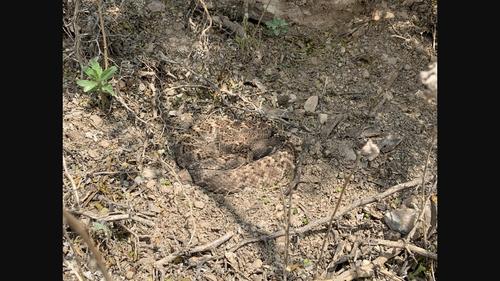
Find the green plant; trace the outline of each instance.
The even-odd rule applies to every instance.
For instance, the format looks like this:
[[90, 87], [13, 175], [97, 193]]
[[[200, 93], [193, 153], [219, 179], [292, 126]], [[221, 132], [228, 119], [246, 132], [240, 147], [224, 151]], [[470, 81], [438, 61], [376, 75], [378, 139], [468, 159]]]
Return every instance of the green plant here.
[[284, 34], [288, 31], [288, 24], [284, 19], [276, 18], [272, 19], [272, 20], [265, 22], [266, 27], [271, 31], [274, 36], [278, 36]]
[[111, 84], [109, 84], [109, 81], [117, 70], [117, 66], [112, 66], [104, 70], [102, 68], [98, 62], [96, 57], [89, 61], [89, 65], [84, 69], [84, 73], [88, 76], [89, 80], [77, 80], [77, 84], [82, 87], [84, 92], [98, 92], [101, 98], [100, 103], [101, 106], [105, 105], [109, 100], [109, 96], [115, 96], [115, 93]]

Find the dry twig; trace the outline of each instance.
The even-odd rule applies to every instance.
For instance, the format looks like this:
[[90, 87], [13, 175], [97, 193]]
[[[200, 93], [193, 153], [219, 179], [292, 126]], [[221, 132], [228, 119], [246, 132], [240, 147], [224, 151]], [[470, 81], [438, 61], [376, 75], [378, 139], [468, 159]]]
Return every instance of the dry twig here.
[[427, 243], [427, 237], [425, 221], [423, 217], [425, 213], [426, 205], [427, 202], [425, 194], [425, 184], [424, 180], [423, 180], [426, 175], [427, 170], [432, 149], [434, 145], [435, 136], [434, 132], [433, 132], [431, 140], [427, 154], [426, 160], [423, 172], [422, 180], [421, 185], [421, 209], [418, 218], [413, 227], [407, 236], [406, 235], [405, 241], [407, 242], [411, 239], [412, 239], [420, 222], [422, 222], [422, 232], [424, 236], [424, 245], [428, 244]]
[[[404, 190], [413, 187], [418, 186], [421, 180], [420, 178], [416, 178], [416, 179], [390, 187], [383, 192], [369, 197], [358, 200], [354, 202], [339, 212], [335, 215], [334, 219], [340, 217], [356, 208], [375, 202], [377, 202], [393, 194]], [[248, 244], [258, 242], [265, 241], [286, 235], [285, 234], [285, 231], [278, 231], [268, 235], [264, 235], [259, 237], [246, 239], [231, 248], [230, 251], [235, 251], [240, 248]], [[310, 231], [319, 226], [321, 226], [329, 222], [330, 217], [323, 217], [323, 218], [313, 221], [308, 224], [304, 226], [290, 231], [290, 234], [301, 234]], [[426, 179], [427, 182], [430, 179]]]
[[102, 13], [102, 4], [103, 0], [99, 0], [98, 3], [98, 12], [100, 23], [100, 27], [103, 38], [104, 58], [104, 64], [106, 70], [108, 67], [108, 56], [107, 43], [105, 29], [104, 25], [104, 21]]
[[223, 243], [229, 240], [234, 234], [234, 232], [230, 231], [223, 236], [215, 240], [204, 245], [198, 246], [192, 249], [185, 251], [177, 251], [164, 258], [161, 259], [154, 264], [158, 267], [162, 266], [173, 261], [174, 260], [178, 258], [187, 257], [197, 253], [203, 252], [209, 250], [215, 249]]
[[76, 201], [77, 209], [79, 209], [81, 208], [80, 201], [77, 189], [77, 187], [73, 178], [69, 172], [67, 167], [66, 162], [64, 155], [63, 156], [63, 164], [64, 172], [66, 176], [69, 180], [71, 184], [72, 188], [72, 192]]
[[438, 255], [434, 253], [426, 250], [417, 246], [408, 243], [404, 241], [402, 242], [385, 240], [381, 239], [370, 239], [370, 240], [362, 242], [362, 243], [367, 244], [371, 244], [369, 245], [376, 244], [391, 247], [398, 248], [402, 248], [407, 249], [416, 254], [436, 260]]
[[304, 149], [303, 148], [300, 154], [296, 163], [293, 180], [290, 183], [286, 191], [288, 191], [287, 214], [287, 219], [285, 233], [285, 255], [283, 273], [283, 277], [284, 281], [288, 280], [287, 279], [287, 270], [289, 255], [289, 233], [291, 217], [292, 201], [292, 197], [293, 191], [296, 187], [300, 181], [300, 177], [302, 172], [302, 165], [303, 153]]
[[[324, 237], [317, 263], [318, 267], [321, 264], [323, 255], [329, 236], [329, 234], [331, 231], [333, 220], [339, 207], [346, 189], [346, 188], [350, 181], [354, 173], [358, 166], [360, 158], [360, 154], [358, 152], [356, 155], [355, 166], [351, 169], [349, 174], [345, 179], [340, 193], [339, 198], [333, 212], [332, 212], [328, 225], [327, 231]], [[326, 85], [326, 80], [325, 83]]]
[[86, 230], [82, 223], [81, 223], [70, 213], [63, 208], [63, 216], [66, 222], [70, 227], [74, 231], [80, 235], [80, 236], [85, 242], [94, 256], [98, 267], [102, 273], [106, 281], [111, 281], [113, 280], [106, 267], [105, 262], [103, 258], [95, 246]]

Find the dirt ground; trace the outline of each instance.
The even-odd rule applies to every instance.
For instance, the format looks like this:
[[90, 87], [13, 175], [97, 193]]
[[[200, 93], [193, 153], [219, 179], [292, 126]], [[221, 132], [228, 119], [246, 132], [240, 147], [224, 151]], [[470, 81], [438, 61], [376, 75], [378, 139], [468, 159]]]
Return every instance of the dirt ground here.
[[[426, 175], [431, 178], [425, 185], [426, 196], [437, 194], [436, 104], [421, 97], [426, 89], [418, 75], [437, 59], [435, 1], [359, 1], [355, 15], [329, 22], [324, 11], [319, 24], [309, 17], [304, 23], [290, 21], [286, 32], [277, 36], [270, 33], [266, 25], [250, 20], [246, 28], [247, 38], [241, 38], [208, 17], [197, 1], [167, 0], [104, 1], [103, 10], [110, 64], [119, 68], [112, 82], [119, 98], [113, 98], [110, 110], [102, 110], [96, 105], [97, 95], [82, 92], [75, 82], [80, 78], [79, 59], [85, 64], [97, 55], [103, 63], [103, 46], [96, 1], [79, 1], [78, 14], [75, 18], [75, 0], [64, 2], [63, 61], [63, 151], [66, 164], [63, 191], [63, 205], [86, 225], [114, 280], [282, 280], [285, 263], [285, 235], [233, 248], [246, 239], [263, 236], [285, 229], [287, 212], [282, 188], [251, 189], [228, 195], [211, 193], [185, 180], [187, 174], [177, 166], [171, 149], [177, 135], [201, 114], [227, 114], [267, 118], [282, 134], [298, 136], [304, 143], [301, 180], [292, 196], [290, 228], [301, 228], [330, 215], [336, 204], [347, 175], [354, 171], [341, 202], [339, 211], [357, 201], [386, 191], [392, 186], [421, 178], [429, 155]], [[323, 223], [304, 233], [290, 235], [288, 280], [353, 280], [434, 280], [438, 261], [410, 250], [365, 242], [370, 239], [401, 242], [405, 235], [390, 229], [384, 219], [384, 213], [399, 208], [407, 199], [420, 198], [421, 186], [416, 185], [369, 204], [357, 207], [335, 220], [322, 261], [318, 265], [318, 255], [328, 227]], [[63, 280], [104, 280], [85, 242], [66, 225], [63, 241]], [[437, 253], [437, 231], [428, 237], [415, 236], [407, 243]], [[363, 158], [355, 169], [356, 153], [370, 140], [381, 150], [371, 160]], [[243, 20], [206, 2], [210, 18], [225, 16], [238, 25]], [[227, 235], [227, 242], [195, 253], [194, 249]], [[305, 110], [306, 99], [318, 96], [318, 103], [314, 110]], [[373, 268], [368, 266], [392, 251], [388, 259]], [[313, 1], [299, 1], [303, 9], [314, 7]]]

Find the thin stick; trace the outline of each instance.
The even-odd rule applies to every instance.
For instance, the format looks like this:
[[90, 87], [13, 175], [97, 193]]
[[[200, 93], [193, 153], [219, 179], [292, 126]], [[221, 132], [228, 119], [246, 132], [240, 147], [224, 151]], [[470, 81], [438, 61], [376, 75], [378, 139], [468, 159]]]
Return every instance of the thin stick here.
[[118, 102], [123, 106], [130, 112], [134, 115], [135, 118], [146, 125], [149, 125], [149, 123], [148, 123], [142, 119], [131, 109], [130, 109], [121, 96], [116, 95], [115, 97]]
[[421, 208], [420, 213], [418, 217], [418, 219], [413, 227], [404, 240], [408, 242], [414, 235], [417, 228], [418, 228], [419, 222], [422, 222], [422, 232], [424, 236], [424, 245], [426, 246], [427, 239], [426, 235], [425, 226], [425, 221], [423, 217], [425, 213], [426, 205], [425, 187], [424, 185], [425, 183], [423, 179], [425, 178], [427, 170], [431, 152], [434, 145], [435, 133], [433, 132], [431, 140], [427, 154], [423, 172], [422, 180], [421, 185]]
[[163, 90], [164, 93], [167, 93], [167, 96], [172, 96], [176, 94], [168, 94], [169, 91], [180, 88], [201, 88], [210, 89], [210, 87], [203, 85], [193, 85], [188, 84], [184, 85], [181, 85], [170, 87], [166, 89]]
[[[356, 160], [355, 165], [351, 170], [348, 176], [345, 178], [344, 183], [342, 187], [340, 195], [334, 210], [331, 215], [328, 224], [328, 228], [324, 238], [323, 241], [322, 245], [320, 249], [320, 253], [318, 258], [317, 265], [319, 266], [322, 261], [323, 254], [330, 234], [333, 222], [333, 220], [336, 214], [341, 202], [347, 186], [349, 183], [354, 173], [358, 166], [360, 158], [360, 154], [358, 152], [356, 155]], [[319, 267], [318, 270], [319, 272]]]
[[370, 239], [370, 240], [363, 242], [363, 241], [360, 243], [367, 244], [371, 244], [369, 245], [376, 244], [390, 247], [408, 249], [411, 251], [421, 256], [427, 257], [432, 259], [437, 260], [437, 254], [426, 250], [412, 244], [409, 244], [403, 241], [403, 242], [385, 240], [381, 239]]
[[67, 167], [66, 162], [64, 155], [63, 156], [63, 164], [64, 172], [66, 176], [69, 180], [71, 184], [72, 188], [72, 192], [76, 202], [77, 208], [78, 209], [80, 209], [81, 205], [80, 206], [80, 201], [77, 189], [77, 187], [73, 178], [69, 172]]
[[287, 215], [287, 219], [285, 233], [285, 255], [283, 273], [283, 277], [284, 281], [288, 280], [287, 279], [287, 273], [288, 273], [287, 269], [289, 257], [289, 240], [290, 236], [289, 234], [291, 217], [292, 201], [292, 197], [293, 191], [296, 187], [300, 180], [303, 153], [301, 153], [298, 159], [296, 164], [294, 173], [294, 177], [287, 190], [288, 192], [288, 197], [287, 208], [288, 206]]
[[[388, 260], [394, 257], [399, 254], [402, 250], [396, 250], [391, 253], [386, 253], [365, 265], [357, 266], [336, 276], [332, 279], [328, 279], [328, 281], [345, 281], [356, 280], [362, 278], [367, 278], [371, 277], [375, 274], [375, 270], [382, 267]], [[322, 281], [327, 281], [326, 279]], [[394, 278], [391, 279], [394, 280]]]
[[84, 78], [83, 77], [83, 70], [84, 66], [83, 65], [83, 61], [80, 50], [80, 45], [81, 41], [80, 36], [79, 27], [77, 22], [78, 18], [79, 10], [80, 0], [75, 0], [75, 4], [73, 18], [73, 26], [75, 34], [75, 53], [78, 61], [80, 65], [80, 79]]
[[[194, 236], [196, 232], [196, 221], [193, 214], [194, 213], [193, 208], [193, 204], [191, 200], [187, 195], [182, 187], [181, 191], [183, 195], [186, 199], [188, 201], [188, 205], [190, 210], [190, 216], [192, 228], [192, 231], [188, 231], [190, 232], [190, 238], [189, 240], [188, 245], [191, 243]], [[173, 168], [161, 158], [160, 157], [160, 161], [162, 165], [167, 167], [168, 170], [172, 173], [175, 178], [175, 179], [180, 186], [184, 186], [183, 185], [180, 179], [180, 178]]]
[[108, 67], [108, 56], [106, 34], [105, 32], [104, 21], [102, 13], [102, 4], [103, 0], [99, 0], [98, 3], [98, 11], [100, 22], [101, 31], [103, 38], [104, 57], [104, 64], [106, 70]]
[[157, 266], [162, 266], [178, 258], [183, 257], [190, 256], [197, 253], [202, 252], [209, 250], [215, 249], [223, 243], [229, 240], [234, 234], [234, 232], [230, 231], [223, 236], [215, 240], [204, 245], [201, 245], [187, 251], [177, 251], [164, 258], [161, 259], [154, 264]]
[[83, 273], [82, 275], [81, 270], [78, 266], [76, 266], [77, 268], [71, 263], [67, 260], [65, 258], [64, 261], [66, 265], [74, 274], [78, 280], [79, 281], [85, 281], [83, 277]]
[[[416, 179], [390, 187], [383, 192], [369, 197], [358, 200], [354, 202], [350, 205], [340, 211], [334, 218], [335, 219], [342, 216], [347, 213], [359, 207], [375, 202], [377, 202], [393, 194], [412, 187], [418, 186], [420, 182], [420, 178], [416, 178]], [[285, 235], [285, 231], [278, 231], [268, 235], [264, 235], [259, 237], [246, 239], [231, 248], [230, 251], [235, 251], [240, 248], [248, 244], [262, 241], [266, 241], [280, 237]], [[329, 222], [330, 217], [324, 217], [314, 221], [304, 226], [290, 231], [291, 234], [301, 234], [310, 231], [319, 226], [321, 226]], [[427, 182], [430, 179], [426, 179]]]
[[[269, 0], [261, 15], [257, 24], [257, 28], [259, 26], [264, 15], [267, 10], [268, 7], [271, 1], [272, 0]], [[254, 31], [252, 35], [252, 37], [256, 37], [255, 36], [257, 29], [258, 28], [254, 29]]]
[[108, 271], [105, 264], [104, 260], [95, 246], [82, 223], [79, 222], [74, 216], [64, 209], [63, 210], [63, 216], [66, 222], [70, 227], [74, 231], [79, 234], [81, 238], [85, 241], [96, 260], [98, 267], [102, 273], [106, 281], [111, 281], [113, 280]]
[[81, 276], [84, 276], [81, 268], [79, 264], [83, 264], [83, 263], [80, 256], [78, 254], [75, 247], [70, 239], [68, 234], [65, 228], [63, 226], [63, 234], [66, 239], [68, 242], [74, 254], [76, 262], [75, 260], [76, 269], [68, 260], [67, 262], [68, 267], [74, 272], [78, 279], [83, 281], [83, 277]]

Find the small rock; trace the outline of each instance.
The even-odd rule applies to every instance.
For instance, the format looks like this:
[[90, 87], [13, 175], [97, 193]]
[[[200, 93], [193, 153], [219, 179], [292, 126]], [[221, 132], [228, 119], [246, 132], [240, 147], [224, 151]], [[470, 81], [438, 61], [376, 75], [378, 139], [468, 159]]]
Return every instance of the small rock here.
[[386, 204], [381, 202], [380, 202], [376, 204], [376, 208], [381, 211], [385, 211], [387, 208]]
[[392, 65], [395, 65], [397, 63], [397, 59], [393, 57], [389, 57], [387, 60], [388, 63]]
[[402, 139], [402, 138], [389, 134], [385, 139], [381, 141], [380, 146], [380, 151], [384, 152], [382, 153], [387, 153], [391, 151], [401, 143]]
[[343, 64], [339, 62], [338, 65], [338, 67], [342, 67], [343, 65]]
[[352, 245], [350, 243], [346, 243], [345, 247], [344, 249], [346, 253], [350, 253], [352, 249]]
[[126, 277], [129, 281], [130, 280], [134, 277], [134, 272], [132, 271], [127, 271], [126, 273]]
[[154, 180], [149, 180], [146, 185], [147, 187], [151, 189], [155, 187], [156, 185], [156, 181]]
[[385, 223], [387, 224], [389, 228], [402, 234], [408, 234], [412, 228], [416, 220], [418, 215], [416, 210], [412, 209], [404, 208], [396, 209], [385, 213], [384, 218]]
[[203, 209], [205, 205], [205, 203], [201, 201], [196, 200], [198, 201], [194, 201], [194, 207], [198, 208], [199, 209]]
[[178, 175], [180, 179], [181, 183], [186, 184], [190, 184], [192, 183], [192, 179], [190, 174], [189, 173], [187, 169], [183, 169], [178, 172]]
[[156, 213], [161, 213], [162, 211], [163, 210], [159, 207], [153, 204], [152, 203], [149, 207], [149, 210]]
[[405, 70], [411, 70], [411, 66], [409, 64], [405, 64], [404, 67]]
[[99, 116], [95, 115], [91, 115], [90, 117], [91, 121], [92, 122], [94, 126], [99, 127], [102, 125], [102, 120]]
[[146, 89], [146, 86], [142, 83], [140, 83], [138, 87], [139, 91], [142, 92]]
[[315, 95], [316, 96], [312, 96], [307, 99], [304, 105], [304, 110], [307, 112], [314, 112], [318, 104], [319, 98], [319, 97]]
[[348, 161], [352, 161], [356, 160], [356, 154], [352, 147], [346, 143], [341, 143], [339, 146], [339, 153]]
[[395, 17], [394, 13], [393, 13], [389, 11], [387, 11], [384, 18], [387, 19], [391, 19]]
[[297, 100], [297, 96], [294, 94], [290, 94], [289, 97], [289, 103], [293, 103]]
[[148, 3], [147, 8], [152, 12], [160, 12], [164, 10], [165, 8], [165, 4], [159, 1], [155, 0], [153, 0], [149, 5]]
[[380, 150], [377, 145], [373, 143], [371, 139], [369, 139], [366, 144], [365, 144], [361, 150], [361, 154], [364, 156], [366, 156], [369, 161], [373, 161], [380, 153]]
[[253, 266], [256, 270], [257, 269], [261, 268], [263, 264], [262, 260], [258, 259], [257, 259], [253, 262]]
[[365, 78], [369, 78], [370, 74], [368, 70], [366, 69], [364, 69], [362, 73], [362, 77]]
[[277, 98], [277, 102], [279, 106], [283, 107], [287, 107], [289, 103], [289, 96], [287, 95], [278, 95]]
[[325, 124], [328, 119], [328, 114], [321, 113], [318, 115], [319, 119], [319, 123], [321, 124]]
[[110, 142], [106, 140], [103, 140], [99, 142], [99, 145], [104, 148], [106, 148], [110, 146]]
[[142, 175], [144, 178], [151, 179], [156, 177], [156, 171], [154, 169], [147, 167], [143, 169]]
[[142, 184], [144, 182], [144, 178], [140, 176], [138, 176], [134, 178], [134, 182], [138, 185]]
[[89, 156], [95, 159], [97, 159], [99, 155], [99, 153], [95, 150], [89, 150], [88, 153]]
[[346, 52], [346, 48], [342, 46], [340, 48], [340, 54], [344, 54]]
[[171, 118], [172, 117], [178, 116], [178, 112], [174, 110], [170, 111], [169, 110], [168, 114]]

